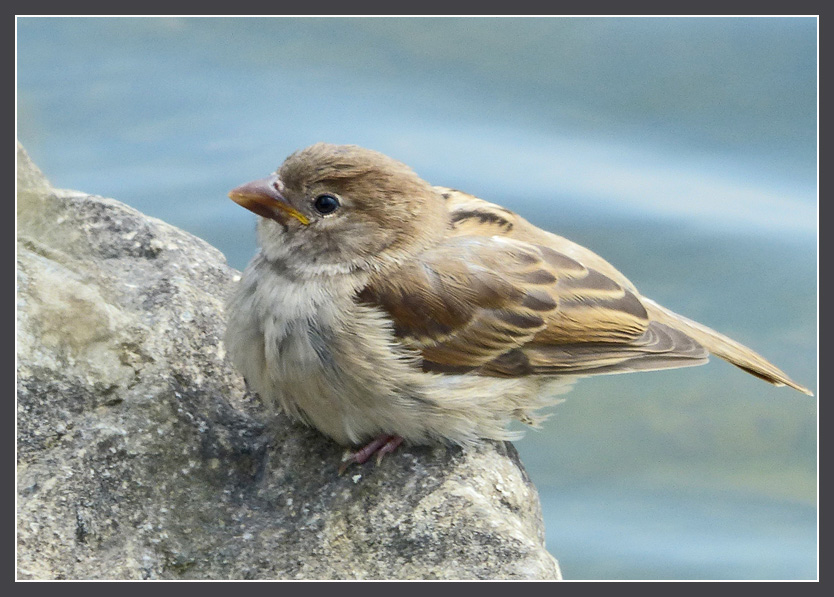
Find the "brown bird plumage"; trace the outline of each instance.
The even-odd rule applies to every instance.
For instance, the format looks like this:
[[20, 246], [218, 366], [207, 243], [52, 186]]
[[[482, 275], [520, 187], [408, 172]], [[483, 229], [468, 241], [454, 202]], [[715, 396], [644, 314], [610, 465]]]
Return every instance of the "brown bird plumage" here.
[[598, 255], [562, 237], [543, 231], [509, 210], [459, 191], [429, 185], [402, 163], [364, 148], [320, 143], [290, 155], [274, 176], [233, 189], [229, 197], [258, 214], [259, 253], [248, 267], [229, 305], [229, 325], [226, 340], [231, 357], [257, 392], [345, 445], [379, 439], [353, 458], [361, 462], [375, 450], [390, 451], [399, 441], [467, 443], [482, 438], [509, 439], [505, 426], [513, 417], [534, 424], [537, 409], [550, 403], [578, 377], [704, 364], [710, 352], [769, 382], [811, 393], [749, 348], [642, 297], [628, 279]]

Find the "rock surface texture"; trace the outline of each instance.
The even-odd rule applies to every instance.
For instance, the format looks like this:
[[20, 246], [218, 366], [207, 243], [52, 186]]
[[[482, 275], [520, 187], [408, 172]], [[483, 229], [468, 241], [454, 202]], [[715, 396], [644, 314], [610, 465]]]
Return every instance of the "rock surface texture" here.
[[21, 147], [18, 151], [17, 241], [18, 579], [559, 579], [559, 565], [546, 550], [538, 496], [510, 444], [488, 443], [473, 449], [403, 448], [377, 466], [370, 464], [337, 475], [342, 449], [321, 435], [265, 408], [224, 357], [224, 300], [238, 276], [217, 250], [195, 237], [111, 199], [52, 188]]

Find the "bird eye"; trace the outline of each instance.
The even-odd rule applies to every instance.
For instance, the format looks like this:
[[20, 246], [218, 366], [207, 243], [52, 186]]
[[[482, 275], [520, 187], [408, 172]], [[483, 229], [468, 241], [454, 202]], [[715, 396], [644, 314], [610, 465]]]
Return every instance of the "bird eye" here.
[[333, 212], [341, 205], [338, 199], [332, 195], [326, 194], [322, 194], [317, 197], [314, 202], [314, 208], [320, 213], [325, 215]]

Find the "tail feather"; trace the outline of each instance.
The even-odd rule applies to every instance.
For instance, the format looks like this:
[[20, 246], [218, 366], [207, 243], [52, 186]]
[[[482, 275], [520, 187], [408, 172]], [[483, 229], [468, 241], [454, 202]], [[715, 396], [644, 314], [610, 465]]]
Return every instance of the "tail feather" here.
[[641, 296], [641, 301], [647, 310], [651, 319], [672, 327], [686, 334], [699, 343], [711, 353], [725, 360], [751, 374], [777, 386], [788, 386], [806, 394], [812, 396], [812, 392], [791, 380], [786, 374], [754, 351], [735, 341], [703, 325], [675, 313], [659, 305], [651, 300]]

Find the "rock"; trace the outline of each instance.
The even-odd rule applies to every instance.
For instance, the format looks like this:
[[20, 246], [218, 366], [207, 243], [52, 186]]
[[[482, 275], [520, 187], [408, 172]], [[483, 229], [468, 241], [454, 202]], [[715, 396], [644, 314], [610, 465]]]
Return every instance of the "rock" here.
[[472, 450], [420, 447], [400, 450], [376, 467], [370, 464], [336, 474], [343, 449], [316, 432], [269, 410], [253, 395], [225, 357], [223, 300], [239, 276], [215, 249], [195, 237], [111, 199], [52, 188], [21, 147], [18, 151], [18, 438], [18, 579], [559, 579], [559, 565], [546, 550], [538, 496], [510, 443], [486, 443]]

